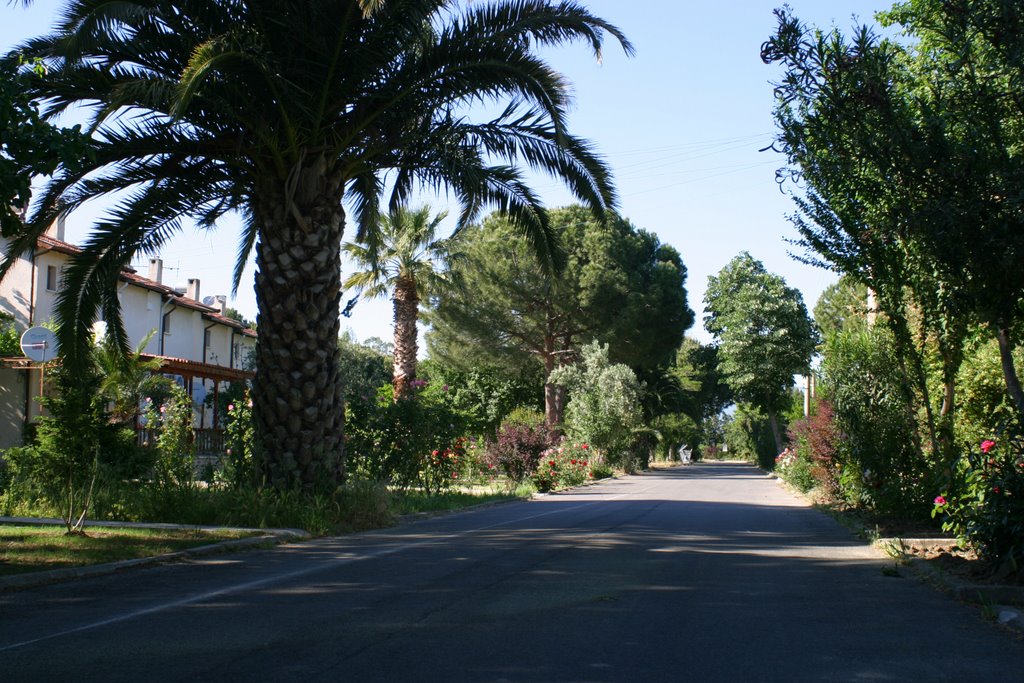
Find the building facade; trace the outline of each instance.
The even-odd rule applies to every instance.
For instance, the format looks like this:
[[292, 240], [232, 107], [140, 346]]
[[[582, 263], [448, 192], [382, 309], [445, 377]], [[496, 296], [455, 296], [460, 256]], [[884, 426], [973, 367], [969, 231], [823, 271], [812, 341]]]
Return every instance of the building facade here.
[[[143, 351], [146, 355], [161, 359], [161, 371], [175, 378], [192, 395], [196, 408], [196, 426], [202, 434], [199, 448], [216, 448], [219, 420], [215, 404], [207, 405], [206, 396], [215, 395], [230, 381], [243, 381], [251, 377], [249, 357], [255, 347], [256, 333], [241, 323], [224, 315], [226, 296], [215, 296], [200, 300], [200, 280], [191, 278], [183, 291], [163, 284], [163, 263], [154, 257], [145, 277], [130, 268], [120, 274], [117, 294], [130, 346], [134, 349], [153, 332]], [[64, 271], [71, 257], [80, 252], [79, 248], [64, 241], [63, 224], [59, 223], [39, 239], [35, 251], [19, 255], [0, 285], [0, 310], [12, 316], [19, 332], [52, 321]], [[45, 385], [38, 365], [23, 357], [0, 358], [0, 449], [21, 444], [27, 426], [38, 418], [41, 408], [37, 398]], [[7, 242], [0, 237], [0, 259], [7, 248]]]

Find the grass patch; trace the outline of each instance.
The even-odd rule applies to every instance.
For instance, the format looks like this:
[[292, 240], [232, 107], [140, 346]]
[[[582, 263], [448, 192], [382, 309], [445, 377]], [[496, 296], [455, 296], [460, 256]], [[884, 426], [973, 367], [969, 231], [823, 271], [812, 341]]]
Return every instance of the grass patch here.
[[392, 505], [396, 514], [401, 515], [428, 512], [453, 511], [481, 504], [519, 499], [529, 497], [533, 491], [523, 491], [517, 490], [513, 492], [483, 491], [449, 491], [433, 495], [417, 490], [393, 492]]
[[87, 529], [86, 535], [68, 535], [64, 527], [54, 526], [16, 526], [0, 525], [0, 577], [54, 569], [85, 566], [131, 559], [155, 556], [221, 541], [256, 536], [258, 533], [227, 531], [208, 532], [191, 529], [181, 530], [94, 527]]

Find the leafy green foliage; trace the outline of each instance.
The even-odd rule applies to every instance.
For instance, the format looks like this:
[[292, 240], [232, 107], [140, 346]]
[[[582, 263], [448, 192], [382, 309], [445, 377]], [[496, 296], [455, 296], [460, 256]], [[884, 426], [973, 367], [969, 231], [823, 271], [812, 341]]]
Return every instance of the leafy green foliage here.
[[216, 474], [217, 479], [236, 489], [257, 483], [259, 468], [259, 453], [255, 428], [252, 418], [252, 405], [248, 390], [226, 406], [225, 425], [225, 453], [219, 470]]
[[583, 348], [581, 363], [571, 366], [564, 366], [553, 373], [551, 382], [567, 387], [569, 396], [565, 424], [569, 437], [575, 441], [586, 443], [605, 452], [612, 463], [629, 464], [642, 422], [640, 403], [642, 388], [632, 370], [624, 364], [614, 364], [609, 361], [608, 346], [595, 341]]
[[374, 396], [378, 388], [392, 380], [391, 357], [370, 346], [356, 342], [347, 332], [338, 339], [339, 353], [339, 370], [347, 401], [354, 401]]
[[786, 471], [781, 474], [804, 491], [817, 487], [824, 494], [832, 498], [841, 498], [841, 492], [839, 484], [840, 465], [839, 454], [844, 440], [836, 420], [835, 412], [830, 400], [819, 400], [814, 403], [810, 416], [793, 421], [789, 430], [790, 448], [786, 450], [800, 463], [799, 481], [794, 481]]
[[910, 515], [921, 514], [926, 508], [930, 487], [935, 487], [936, 465], [925, 459], [918, 444], [914, 443], [917, 433], [916, 415], [902, 398], [900, 364], [895, 355], [892, 333], [883, 328], [873, 327], [861, 332], [842, 332], [833, 336], [826, 345], [822, 370], [835, 411], [837, 426], [844, 437], [836, 454], [841, 473], [842, 496], [853, 502], [871, 507], [883, 513]]
[[868, 288], [845, 274], [838, 281], [825, 288], [814, 307], [813, 314], [814, 320], [824, 339], [844, 330], [862, 330], [867, 326], [868, 306]]
[[432, 491], [455, 482], [438, 474], [452, 471], [433, 454], [465, 449], [465, 443], [458, 443], [464, 435], [463, 417], [451, 407], [442, 388], [435, 388], [418, 379], [412, 383], [413, 396], [394, 401], [391, 385], [383, 386], [373, 398], [358, 399], [349, 404], [347, 413], [350, 474], [353, 478], [376, 481], [403, 488], [419, 485]]
[[157, 454], [154, 470], [155, 478], [158, 484], [170, 488], [189, 488], [195, 483], [195, 436], [193, 424], [194, 410], [191, 398], [183, 388], [176, 385], [170, 391], [168, 398], [162, 403], [149, 402], [149, 407], [145, 414], [147, 427], [155, 434], [155, 447]]
[[69, 264], [56, 309], [65, 364], [83, 363], [88, 330], [98, 309], [121, 347], [127, 339], [114, 284], [136, 254], [154, 252], [189, 224], [211, 229], [233, 211], [244, 217], [235, 266], [235, 286], [255, 251], [260, 338], [255, 351], [254, 413], [269, 481], [283, 490], [333, 484], [343, 468], [343, 386], [330, 368], [336, 367], [341, 271], [340, 248], [348, 215], [356, 225], [356, 241], [371, 242], [385, 203], [395, 209], [419, 186], [451, 191], [460, 203], [459, 226], [474, 221], [484, 206], [501, 206], [530, 241], [533, 254], [553, 271], [562, 263], [544, 205], [525, 179], [527, 167], [565, 181], [571, 193], [597, 215], [616, 202], [607, 166], [588, 143], [569, 132], [566, 117], [572, 90], [538, 49], [581, 41], [599, 56], [606, 37], [633, 51], [620, 30], [575, 3], [497, 1], [483, 5], [445, 0], [357, 0], [254, 2], [152, 0], [126, 8], [118, 3], [66, 2], [54, 32], [26, 43], [27, 57], [43, 59], [49, 70], [29, 79], [29, 97], [46, 101], [53, 117], [85, 104], [97, 152], [78, 167], [64, 162], [41, 194], [38, 208], [10, 243], [11, 254], [25, 251], [58, 215], [72, 212], [97, 196], [117, 196], [117, 202]]
[[[1021, 213], [1016, 191], [1024, 167], [1018, 150], [1024, 142], [1018, 91], [1024, 75], [1024, 41], [1019, 30], [1024, 23], [1017, 5], [999, 0], [963, 3], [937, 0], [902, 2], [881, 17], [887, 23], [901, 23], [909, 40], [881, 40], [866, 27], [857, 27], [850, 36], [808, 30], [786, 9], [777, 11], [778, 30], [763, 47], [764, 60], [784, 64], [784, 77], [777, 87], [776, 118], [780, 131], [777, 147], [786, 154], [791, 167], [779, 172], [783, 181], [793, 179], [798, 213], [792, 218], [814, 260], [821, 261], [875, 289], [904, 355], [909, 357], [911, 340], [906, 318], [916, 312], [921, 327], [939, 348], [945, 394], [951, 396], [965, 334], [972, 316], [987, 322], [1000, 344], [1004, 381], [1018, 412], [1024, 413], [1024, 394], [1012, 360], [1011, 332], [1019, 316], [1024, 280], [1015, 265], [1024, 247]], [[928, 416], [933, 450], [949, 449], [949, 419], [953, 406], [948, 399], [936, 427], [923, 369], [916, 362], [910, 366]]]
[[396, 396], [402, 397], [409, 391], [409, 382], [416, 378], [418, 361], [418, 321], [421, 303], [431, 297], [439, 296], [452, 287], [460, 273], [452, 267], [462, 259], [460, 232], [444, 239], [437, 234], [448, 212], [442, 212], [431, 217], [431, 207], [425, 205], [415, 211], [403, 206], [394, 209], [383, 217], [366, 244], [346, 243], [343, 248], [358, 270], [343, 282], [344, 288], [355, 288], [359, 295], [371, 299], [391, 294], [394, 311], [394, 384]]
[[430, 382], [431, 386], [447, 387], [447, 398], [454, 409], [464, 416], [468, 433], [492, 435], [496, 433], [500, 424], [516, 409], [534, 410], [543, 404], [542, 388], [543, 381], [541, 369], [537, 364], [529, 364], [521, 372], [493, 365], [463, 369], [445, 365], [432, 359], [428, 359], [420, 364], [420, 376]]
[[755, 406], [749, 403], [739, 403], [731, 416], [727, 419], [722, 428], [724, 442], [728, 447], [727, 457], [738, 458], [757, 463], [764, 469], [772, 469], [778, 452], [768, 417]]
[[[426, 338], [430, 355], [446, 366], [468, 371], [475, 366], [509, 367], [517, 372], [539, 363], [546, 377], [558, 366], [578, 359], [582, 344], [595, 338], [609, 345], [612, 361], [638, 368], [658, 368], [670, 362], [694, 316], [686, 304], [685, 269], [678, 252], [613, 213], [600, 222], [580, 206], [551, 211], [551, 228], [567, 256], [567, 266], [554, 278], [531, 256], [529, 243], [505, 215], [491, 214], [481, 225], [465, 230], [464, 287], [436, 301], [427, 317], [433, 328]], [[557, 421], [557, 398], [549, 388], [546, 397], [549, 428]]]
[[7, 356], [22, 356], [22, 351], [20, 345], [20, 335], [14, 317], [8, 313], [0, 311], [0, 357]]
[[[4, 132], [0, 140], [0, 234], [8, 237], [22, 229], [22, 220], [31, 198], [31, 179], [37, 175], [52, 175], [60, 166], [77, 167], [90, 152], [88, 138], [83, 135], [79, 125], [69, 129], [55, 127], [41, 118], [27, 84], [31, 76], [44, 76], [46, 71], [41, 63], [27, 64], [18, 56], [9, 56], [0, 61], [0, 131]], [[31, 68], [26, 71], [19, 68], [19, 64]]]
[[155, 333], [154, 329], [140, 341], [135, 350], [123, 355], [109, 335], [104, 335], [98, 342], [94, 350], [94, 357], [98, 365], [102, 378], [99, 391], [112, 405], [112, 419], [121, 425], [134, 428], [142, 400], [147, 397], [160, 403], [172, 392], [173, 381], [158, 373], [161, 363], [160, 359], [142, 360], [142, 353]]
[[777, 415], [789, 403], [794, 374], [807, 374], [818, 338], [799, 291], [787, 286], [781, 277], [768, 273], [762, 263], [742, 251], [715, 276], [710, 277], [704, 300], [707, 312], [704, 321], [705, 328], [714, 336], [718, 348], [719, 368], [737, 399], [751, 403], [767, 414], [775, 436], [777, 453], [783, 446]]
[[104, 401], [98, 391], [100, 379], [96, 371], [72, 373], [62, 365], [48, 370], [54, 394], [39, 399], [49, 414], [39, 418], [36, 434], [36, 443], [29, 447], [11, 450], [6, 455], [14, 478], [22, 478], [39, 487], [41, 494], [56, 507], [70, 533], [80, 533], [91, 505], [94, 488], [101, 469], [101, 461], [110, 461], [134, 446], [129, 439], [125, 440], [125, 431], [110, 423]]
[[975, 549], [986, 559], [1003, 564], [1003, 569], [1024, 576], [1024, 429], [1019, 422], [1010, 422], [993, 439], [986, 439], [970, 450], [960, 463], [958, 484], [953, 490], [937, 497], [934, 501], [933, 517], [942, 514], [944, 530], [953, 531], [963, 543]]

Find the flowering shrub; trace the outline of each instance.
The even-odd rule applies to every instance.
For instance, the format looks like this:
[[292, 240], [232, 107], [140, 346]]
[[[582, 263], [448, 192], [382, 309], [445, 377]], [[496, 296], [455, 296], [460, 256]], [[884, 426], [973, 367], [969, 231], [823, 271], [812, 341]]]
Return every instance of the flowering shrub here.
[[422, 488], [430, 493], [437, 494], [461, 482], [462, 475], [468, 441], [465, 437], [457, 437], [449, 448], [434, 449], [424, 456], [421, 464], [420, 481]]
[[549, 445], [547, 431], [543, 424], [529, 424], [525, 422], [505, 422], [499, 429], [494, 441], [487, 444], [485, 460], [491, 471], [496, 471], [505, 476], [510, 486], [515, 486], [529, 478], [537, 469], [538, 461]]
[[441, 471], [447, 471], [450, 479], [450, 470], [433, 465], [433, 452], [443, 453], [454, 448], [457, 438], [463, 435], [463, 422], [460, 414], [448, 405], [445, 392], [417, 381], [410, 397], [394, 401], [391, 385], [382, 386], [375, 397], [362, 397], [347, 404], [346, 427], [347, 462], [349, 472], [357, 477], [405, 488], [419, 485], [436, 489]]
[[[838, 451], [841, 440], [841, 435], [835, 420], [834, 409], [828, 400], [818, 400], [813, 413], [808, 417], [795, 421], [789, 430], [789, 439], [792, 446], [790, 451], [800, 462], [795, 462], [784, 468], [783, 476], [795, 486], [806, 491], [818, 486], [822, 492], [833, 498], [837, 498], [841, 495], [840, 474], [841, 469], [838, 458]], [[775, 467], [778, 469], [778, 458]]]
[[542, 453], [535, 471], [532, 476], [533, 481], [539, 491], [550, 491], [579, 485], [593, 478], [590, 466], [593, 455], [588, 444], [584, 443], [579, 444], [565, 442], [558, 446], [549, 448]]
[[222, 468], [217, 474], [217, 479], [237, 488], [248, 482], [256, 482], [257, 476], [255, 429], [252, 417], [252, 401], [247, 389], [241, 399], [227, 405], [225, 420], [225, 452], [222, 462]]
[[191, 397], [179, 386], [175, 386], [171, 391], [169, 399], [158, 407], [153, 403], [147, 401], [147, 408], [144, 413], [145, 423], [156, 435], [157, 456], [154, 465], [155, 478], [160, 485], [171, 487], [190, 487], [195, 481], [195, 450], [193, 421], [194, 415]]
[[791, 448], [787, 448], [775, 458], [775, 473], [787, 482], [801, 491], [806, 492], [812, 489], [816, 482], [812, 474], [813, 462], [804, 454]]
[[1024, 573], [1024, 432], [1018, 424], [1005, 429], [998, 440], [988, 439], [982, 441], [978, 449], [961, 462], [961, 483], [950, 492], [941, 494], [934, 499], [932, 517], [943, 516], [943, 530], [954, 532], [962, 544], [967, 544], [985, 558], [1002, 563], [1013, 568], [1019, 573]]

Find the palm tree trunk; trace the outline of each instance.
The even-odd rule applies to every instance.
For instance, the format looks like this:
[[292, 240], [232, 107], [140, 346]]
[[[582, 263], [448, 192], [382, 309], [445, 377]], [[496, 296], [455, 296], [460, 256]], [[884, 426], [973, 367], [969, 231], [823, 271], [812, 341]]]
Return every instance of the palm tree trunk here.
[[[262, 458], [262, 470], [267, 481], [278, 489], [300, 489], [307, 491], [337, 482], [344, 474], [344, 394], [340, 379], [338, 343], [341, 289], [340, 247], [344, 223], [340, 188], [325, 187], [322, 169], [307, 168], [300, 179], [299, 197], [286, 197], [282, 186], [266, 186], [258, 196], [254, 209], [259, 231], [256, 259], [255, 289], [258, 309], [258, 337], [255, 354], [256, 374], [253, 389], [253, 415]], [[302, 180], [314, 185], [303, 194]]]
[[393, 375], [394, 397], [396, 401], [409, 395], [411, 388], [410, 384], [415, 378], [417, 365], [418, 343], [417, 323], [419, 299], [417, 293], [415, 280], [408, 278], [396, 281], [393, 297], [394, 352], [393, 363]]

